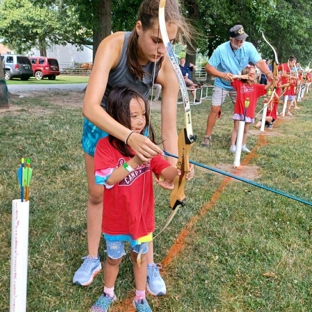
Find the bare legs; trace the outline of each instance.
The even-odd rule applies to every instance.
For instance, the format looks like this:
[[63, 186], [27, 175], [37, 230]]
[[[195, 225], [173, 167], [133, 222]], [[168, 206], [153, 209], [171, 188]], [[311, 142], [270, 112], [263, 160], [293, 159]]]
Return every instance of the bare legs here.
[[[231, 145], [234, 146], [236, 145], [237, 135], [238, 134], [239, 122], [238, 120], [234, 120], [234, 125], [231, 137]], [[245, 123], [244, 130], [243, 138], [242, 142], [242, 146], [246, 145], [247, 137], [249, 129], [249, 127], [250, 123]]]
[[[136, 288], [138, 290], [144, 291], [146, 287], [147, 273], [147, 267], [146, 258], [144, 254], [141, 255], [141, 263], [139, 268], [137, 262], [137, 258], [138, 254], [132, 251], [131, 252], [131, 256], [133, 264], [134, 275]], [[122, 257], [118, 259], [113, 259], [107, 256], [104, 267], [104, 282], [105, 286], [110, 288], [114, 287], [118, 274], [119, 270], [119, 266], [122, 260]]]
[[85, 153], [85, 169], [86, 167], [88, 185], [89, 195], [87, 206], [87, 229], [88, 251], [90, 256], [97, 258], [98, 254], [99, 245], [102, 231], [101, 224], [102, 226], [103, 194], [104, 190], [103, 186], [95, 184], [94, 169], [94, 157], [91, 156]]
[[[87, 173], [88, 187], [89, 191], [89, 195], [87, 207], [87, 231], [88, 249], [89, 255], [96, 258], [98, 256], [98, 252], [100, 240], [102, 233], [102, 227], [101, 229], [102, 222], [103, 200], [103, 193], [104, 189], [103, 186], [95, 184], [94, 171], [94, 157], [91, 156], [85, 153], [85, 165]], [[146, 256], [147, 262], [149, 264], [154, 263], [153, 254], [153, 242], [150, 242], [148, 252]]]
[[206, 132], [206, 136], [211, 136], [212, 132], [216, 122], [218, 114], [219, 114], [221, 107], [222, 106], [216, 106], [212, 105], [212, 106], [207, 119]]

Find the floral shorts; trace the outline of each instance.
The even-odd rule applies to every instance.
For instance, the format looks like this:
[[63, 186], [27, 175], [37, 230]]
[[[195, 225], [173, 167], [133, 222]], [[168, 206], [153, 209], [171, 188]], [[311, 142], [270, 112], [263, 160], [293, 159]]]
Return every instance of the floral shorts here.
[[82, 140], [81, 140], [83, 151], [90, 155], [94, 157], [95, 151], [96, 146], [98, 141], [102, 138], [103, 138], [109, 135], [107, 133], [96, 126], [89, 121], [88, 119], [84, 118], [83, 129]]

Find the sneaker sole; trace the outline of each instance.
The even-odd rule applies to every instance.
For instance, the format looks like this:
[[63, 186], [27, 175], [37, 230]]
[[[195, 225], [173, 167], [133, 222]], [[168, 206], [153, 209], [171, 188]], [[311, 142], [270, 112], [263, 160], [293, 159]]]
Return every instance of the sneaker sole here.
[[74, 282], [74, 284], [82, 286], [89, 286], [93, 281], [95, 276], [101, 272], [102, 268], [101, 265], [99, 269], [98, 267], [93, 273], [90, 278], [87, 282], [82, 284], [78, 282], [79, 281]]
[[167, 293], [165, 292], [161, 292], [157, 293], [157, 294], [152, 292], [147, 283], [147, 290], [149, 293], [150, 294], [154, 296], [163, 296]]

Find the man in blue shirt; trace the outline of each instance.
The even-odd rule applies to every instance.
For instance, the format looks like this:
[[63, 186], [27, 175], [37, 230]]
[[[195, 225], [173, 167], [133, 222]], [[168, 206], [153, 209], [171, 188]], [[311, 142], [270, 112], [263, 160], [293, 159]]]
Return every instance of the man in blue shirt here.
[[231, 85], [232, 80], [238, 75], [242, 73], [241, 72], [250, 62], [256, 65], [256, 67], [270, 79], [273, 79], [273, 74], [268, 67], [265, 61], [261, 57], [252, 43], [245, 41], [248, 36], [245, 32], [242, 25], [235, 25], [229, 30], [230, 40], [220, 45], [215, 49], [206, 66], [205, 69], [209, 74], [216, 77], [215, 79], [212, 97], [212, 106], [207, 119], [206, 132], [202, 142], [202, 146], [209, 147], [211, 140], [212, 131], [217, 119], [217, 117], [221, 112], [221, 107], [227, 95], [229, 95], [235, 104], [236, 98], [236, 91]]

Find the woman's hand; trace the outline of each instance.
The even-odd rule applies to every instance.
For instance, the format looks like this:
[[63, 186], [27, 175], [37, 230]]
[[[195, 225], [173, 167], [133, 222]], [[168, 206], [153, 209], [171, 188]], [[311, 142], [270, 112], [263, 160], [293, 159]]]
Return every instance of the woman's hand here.
[[133, 132], [130, 136], [127, 142], [128, 144], [135, 153], [141, 160], [143, 162], [147, 162], [149, 161], [154, 157], [159, 154], [163, 154], [163, 152], [161, 148], [160, 148], [156, 145], [147, 137], [138, 133]]

